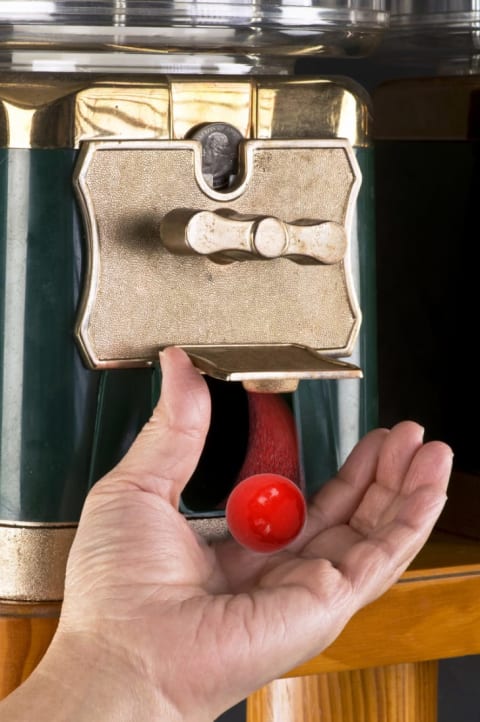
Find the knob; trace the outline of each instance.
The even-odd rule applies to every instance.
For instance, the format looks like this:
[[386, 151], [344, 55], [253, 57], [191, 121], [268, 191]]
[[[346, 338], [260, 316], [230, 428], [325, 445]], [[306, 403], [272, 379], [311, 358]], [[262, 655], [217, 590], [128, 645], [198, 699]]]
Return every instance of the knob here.
[[251, 259], [272, 259], [287, 257], [299, 263], [335, 264], [343, 259], [347, 246], [347, 236], [343, 226], [333, 221], [298, 221], [294, 223], [288, 223], [272, 216], [244, 216], [228, 211], [198, 211], [186, 209], [178, 209], [168, 213], [161, 222], [160, 235], [164, 246], [173, 253], [183, 255], [202, 255], [221, 262]]

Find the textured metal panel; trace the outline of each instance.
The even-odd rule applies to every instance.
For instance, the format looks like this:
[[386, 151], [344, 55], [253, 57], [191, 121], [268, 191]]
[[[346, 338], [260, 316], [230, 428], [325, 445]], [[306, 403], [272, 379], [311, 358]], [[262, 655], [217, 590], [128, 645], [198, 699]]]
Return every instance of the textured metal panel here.
[[69, 552], [76, 532], [77, 525], [17, 525], [0, 522], [0, 600], [25, 601], [55, 601], [63, 599], [66, 566]]
[[162, 247], [159, 236], [159, 223], [166, 214], [177, 207], [211, 210], [227, 208], [243, 214], [271, 215], [291, 223], [299, 219], [332, 220], [349, 228], [361, 174], [347, 142], [341, 141], [274, 141], [250, 141], [245, 144], [245, 174], [239, 185], [225, 194], [211, 190], [201, 176], [200, 145], [194, 141], [121, 143], [90, 143], [84, 152], [77, 181], [88, 220], [91, 260], [90, 281], [79, 325], [79, 334], [84, 353], [92, 366], [144, 365], [156, 359], [159, 347], [170, 345], [233, 344], [273, 344], [298, 343], [334, 356], [348, 355], [358, 330], [360, 314], [346, 263], [301, 265], [285, 259], [243, 262], [219, 265], [206, 258], [178, 257]]

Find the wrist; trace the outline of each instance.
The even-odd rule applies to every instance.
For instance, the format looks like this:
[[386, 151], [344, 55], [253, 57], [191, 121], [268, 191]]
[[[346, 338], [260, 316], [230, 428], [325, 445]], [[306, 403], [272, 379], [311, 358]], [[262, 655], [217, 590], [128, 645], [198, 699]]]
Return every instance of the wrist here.
[[135, 722], [139, 720], [147, 720], [167, 722], [189, 722], [169, 699], [163, 695], [161, 690], [155, 689], [122, 655], [87, 636], [58, 632], [45, 656], [29, 678], [0, 705], [0, 722], [30, 722], [34, 709], [36, 722]]

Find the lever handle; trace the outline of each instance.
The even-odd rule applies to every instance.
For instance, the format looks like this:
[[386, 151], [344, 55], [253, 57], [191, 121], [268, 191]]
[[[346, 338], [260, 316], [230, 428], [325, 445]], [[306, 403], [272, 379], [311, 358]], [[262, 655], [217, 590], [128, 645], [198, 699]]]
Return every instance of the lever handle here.
[[288, 257], [299, 263], [312, 263], [333, 264], [343, 260], [347, 245], [347, 236], [343, 226], [333, 221], [316, 221], [292, 224], [271, 216], [242, 216], [228, 212], [196, 211], [179, 209], [170, 212], [164, 218], [160, 227], [160, 235], [163, 243], [172, 253], [184, 255], [201, 255], [212, 256], [212, 260], [228, 261], [243, 260], [250, 258], [273, 259], [281, 257]]

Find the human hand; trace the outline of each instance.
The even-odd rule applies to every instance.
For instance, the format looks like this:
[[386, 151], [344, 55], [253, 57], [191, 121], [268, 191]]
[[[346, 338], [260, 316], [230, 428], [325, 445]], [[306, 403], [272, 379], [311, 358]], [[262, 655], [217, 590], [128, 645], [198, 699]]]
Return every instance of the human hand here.
[[[450, 449], [441, 442], [422, 443], [422, 428], [406, 421], [389, 430], [379, 429], [370, 433], [358, 444], [337, 475], [311, 500], [308, 521], [302, 536], [286, 550], [267, 556], [247, 551], [230, 539], [211, 546], [200, 539], [177, 511], [180, 493], [196, 466], [209, 424], [210, 402], [206, 384], [181, 350], [169, 348], [162, 356], [163, 383], [160, 404], [122, 462], [96, 485], [87, 498], [69, 561], [62, 617], [43, 674], [51, 680], [61, 664], [76, 670], [77, 679], [87, 676], [89, 693], [98, 713], [93, 720], [111, 719], [100, 711], [106, 706], [105, 684], [120, 698], [115, 720], [209, 721], [259, 687], [321, 651], [330, 644], [357, 610], [380, 595], [398, 578], [426, 540], [444, 504], [452, 457]], [[75, 683], [69, 686], [75, 696]]]

